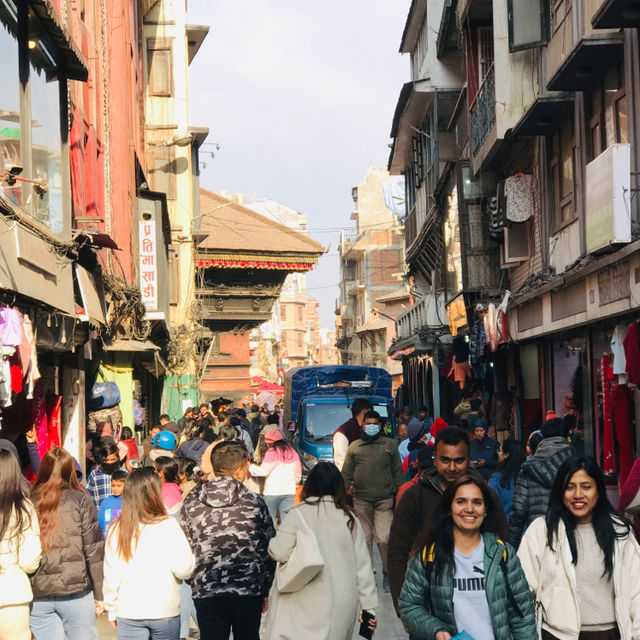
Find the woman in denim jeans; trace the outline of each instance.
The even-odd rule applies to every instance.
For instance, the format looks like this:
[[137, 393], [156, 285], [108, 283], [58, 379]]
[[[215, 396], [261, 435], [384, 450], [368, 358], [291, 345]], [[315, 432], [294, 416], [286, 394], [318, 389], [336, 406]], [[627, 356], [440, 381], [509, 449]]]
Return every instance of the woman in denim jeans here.
[[284, 440], [281, 432], [276, 429], [266, 431], [265, 440], [268, 448], [260, 465], [252, 464], [249, 469], [251, 476], [265, 477], [263, 497], [275, 525], [278, 512], [281, 521], [284, 517], [285, 511], [294, 504], [296, 488], [301, 478], [301, 464], [299, 456], [291, 444]]
[[39, 568], [32, 578], [33, 599], [31, 611], [31, 632], [36, 640], [81, 640], [98, 640], [95, 625], [96, 615], [103, 614], [102, 591], [104, 542], [93, 501], [79, 484], [72, 456], [62, 448], [56, 447], [47, 452], [42, 460], [32, 491], [32, 498], [38, 517], [43, 555]]
[[169, 517], [162, 500], [160, 480], [152, 468], [133, 469], [125, 482], [121, 515], [111, 526], [107, 536], [104, 567], [104, 580], [105, 606], [111, 622], [117, 629], [118, 640], [179, 640], [181, 604], [179, 582], [190, 577], [195, 567], [195, 560], [185, 534], [175, 518]]

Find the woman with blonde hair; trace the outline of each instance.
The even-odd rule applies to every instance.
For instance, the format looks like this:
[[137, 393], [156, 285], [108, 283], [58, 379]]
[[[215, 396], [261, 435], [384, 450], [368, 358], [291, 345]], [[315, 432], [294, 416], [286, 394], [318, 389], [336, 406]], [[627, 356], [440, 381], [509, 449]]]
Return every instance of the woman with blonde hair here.
[[133, 469], [125, 482], [121, 515], [110, 527], [107, 537], [104, 567], [105, 606], [112, 624], [118, 631], [118, 638], [124, 640], [151, 639], [178, 640], [180, 631], [180, 581], [190, 577], [195, 567], [195, 560], [186, 537], [176, 519], [168, 516], [162, 499], [161, 482], [152, 468]]
[[34, 508], [27, 496], [27, 486], [21, 473], [20, 467], [15, 455], [8, 450], [0, 449], [0, 522], [0, 640], [30, 640], [31, 636], [29, 625], [29, 605], [33, 596], [28, 574], [32, 573], [37, 569], [41, 556], [38, 521]]
[[32, 491], [32, 499], [38, 515], [43, 556], [38, 570], [31, 580], [34, 597], [31, 612], [31, 630], [35, 640], [58, 640], [66, 636], [67, 640], [98, 640], [95, 625], [96, 615], [103, 614], [102, 591], [104, 541], [93, 501], [79, 484], [72, 456], [62, 448], [56, 447], [47, 452], [42, 461]]

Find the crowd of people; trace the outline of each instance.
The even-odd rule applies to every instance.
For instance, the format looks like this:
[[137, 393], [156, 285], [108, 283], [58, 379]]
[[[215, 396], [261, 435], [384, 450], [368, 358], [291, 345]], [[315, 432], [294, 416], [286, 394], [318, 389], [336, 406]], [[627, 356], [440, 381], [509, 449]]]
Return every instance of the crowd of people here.
[[[126, 426], [117, 443], [110, 436], [91, 443], [87, 481], [76, 459], [57, 446], [40, 459], [32, 432], [26, 435], [27, 462], [9, 440], [0, 443], [0, 640], [96, 640], [96, 617], [105, 614], [122, 640], [189, 638], [197, 625], [201, 640], [259, 639], [262, 624], [268, 640], [300, 639], [349, 640], [358, 619], [372, 632], [377, 626], [378, 595], [373, 568], [374, 541], [382, 561], [381, 589], [388, 592], [410, 639], [447, 640], [463, 632], [475, 640], [637, 640], [640, 636], [639, 548], [631, 522], [609, 504], [602, 471], [592, 459], [574, 450], [567, 422], [552, 415], [525, 443], [507, 437], [498, 443], [474, 398], [455, 415], [455, 425], [425, 411], [400, 413], [395, 438], [366, 397], [351, 403], [352, 417], [333, 433], [334, 461], [310, 464], [304, 469], [293, 442], [283, 430], [278, 411], [239, 407], [213, 414], [207, 404], [187, 410], [177, 423], [164, 416], [139, 448]], [[24, 462], [36, 474], [30, 485], [25, 476]], [[634, 498], [633, 487], [626, 487], [627, 504]]]

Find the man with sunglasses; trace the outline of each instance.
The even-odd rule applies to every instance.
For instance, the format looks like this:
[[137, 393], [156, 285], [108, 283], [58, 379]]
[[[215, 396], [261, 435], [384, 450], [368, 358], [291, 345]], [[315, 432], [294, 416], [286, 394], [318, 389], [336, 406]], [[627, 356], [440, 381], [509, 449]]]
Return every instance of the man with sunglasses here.
[[[468, 433], [462, 428], [453, 426], [444, 428], [438, 431], [435, 440], [434, 466], [423, 471], [417, 483], [405, 492], [395, 509], [389, 537], [387, 562], [391, 594], [397, 611], [397, 601], [401, 591], [410, 554], [417, 534], [425, 525], [429, 525], [444, 490], [457, 479], [465, 475], [481, 476], [470, 465], [470, 449]], [[500, 514], [501, 535], [506, 536], [508, 530], [506, 517], [498, 496], [490, 489], [496, 511]]]

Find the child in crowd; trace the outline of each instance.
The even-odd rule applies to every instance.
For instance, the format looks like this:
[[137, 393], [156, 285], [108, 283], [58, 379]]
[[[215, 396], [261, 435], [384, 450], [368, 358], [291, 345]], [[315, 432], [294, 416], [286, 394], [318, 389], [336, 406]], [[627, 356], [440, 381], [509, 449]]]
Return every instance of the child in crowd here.
[[111, 494], [101, 502], [98, 512], [98, 519], [104, 537], [106, 537], [107, 529], [111, 522], [120, 516], [122, 505], [122, 494], [127, 474], [124, 470], [115, 470], [111, 476]]

